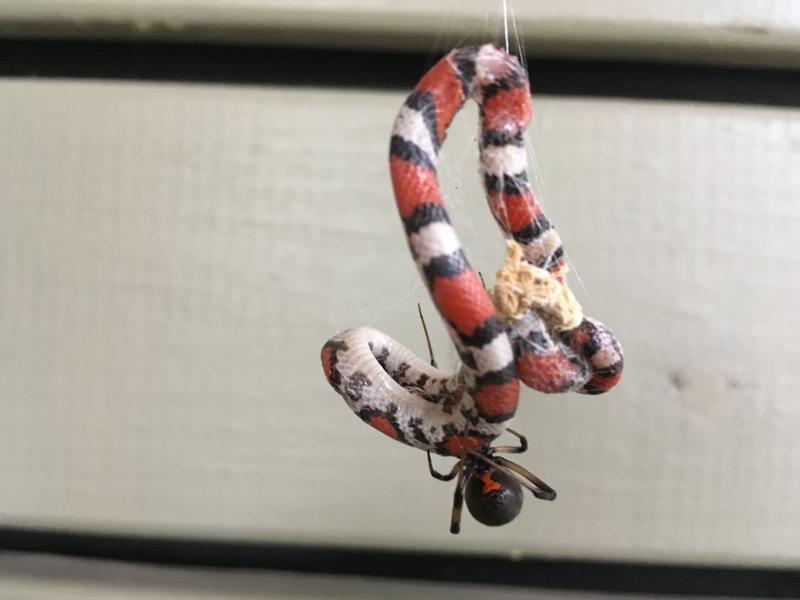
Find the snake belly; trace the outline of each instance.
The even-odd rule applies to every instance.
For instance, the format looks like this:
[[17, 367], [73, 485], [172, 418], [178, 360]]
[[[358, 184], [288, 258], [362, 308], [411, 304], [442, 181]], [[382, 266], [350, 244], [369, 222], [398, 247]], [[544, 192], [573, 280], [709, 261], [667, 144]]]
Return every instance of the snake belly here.
[[520, 381], [540, 391], [599, 393], [612, 387], [622, 373], [622, 353], [612, 334], [601, 323], [587, 319], [570, 332], [552, 332], [533, 309], [507, 324], [499, 317], [491, 297], [467, 259], [448, 216], [438, 184], [436, 169], [439, 152], [452, 119], [468, 98], [476, 100], [480, 110], [480, 163], [489, 207], [505, 235], [520, 243], [527, 261], [559, 277], [566, 262], [560, 240], [534, 198], [527, 178], [524, 133], [532, 115], [527, 75], [517, 58], [489, 44], [453, 50], [425, 74], [401, 107], [394, 123], [390, 145], [390, 168], [396, 203], [413, 258], [462, 361], [458, 373], [448, 373], [429, 365], [391, 337], [370, 327], [355, 327], [333, 337], [324, 345], [320, 356], [327, 380], [361, 419], [389, 437], [415, 447], [444, 455], [461, 456], [467, 451], [483, 448], [504, 432], [518, 405]]

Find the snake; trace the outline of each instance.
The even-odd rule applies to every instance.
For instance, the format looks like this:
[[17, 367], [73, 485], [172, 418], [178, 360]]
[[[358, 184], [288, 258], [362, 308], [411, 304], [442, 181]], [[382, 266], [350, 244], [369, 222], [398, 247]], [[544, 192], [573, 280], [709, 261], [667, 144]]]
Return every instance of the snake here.
[[422, 450], [446, 456], [460, 456], [483, 449], [505, 431], [519, 404], [520, 383], [542, 392], [597, 394], [610, 390], [622, 377], [623, 361], [622, 349], [611, 331], [598, 321], [584, 317], [573, 329], [556, 331], [533, 309], [508, 322], [499, 315], [492, 298], [468, 260], [449, 217], [436, 175], [439, 154], [452, 119], [470, 97], [479, 105], [479, 161], [484, 190], [492, 215], [506, 238], [520, 245], [525, 261], [562, 281], [566, 273], [566, 259], [561, 239], [535, 197], [527, 173], [525, 135], [532, 113], [529, 80], [518, 58], [491, 44], [456, 48], [440, 60], [421, 78], [398, 111], [391, 133], [389, 157], [391, 179], [397, 207], [413, 260], [460, 358], [460, 368], [454, 373], [440, 370], [385, 333], [362, 325], [337, 334], [323, 345], [320, 358], [326, 379], [358, 417], [390, 438]]

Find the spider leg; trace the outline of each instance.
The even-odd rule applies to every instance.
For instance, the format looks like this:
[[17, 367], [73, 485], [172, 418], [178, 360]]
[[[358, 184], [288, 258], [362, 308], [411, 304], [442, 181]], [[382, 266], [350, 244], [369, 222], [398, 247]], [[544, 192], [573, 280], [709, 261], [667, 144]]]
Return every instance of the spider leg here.
[[453, 507], [452, 507], [450, 531], [453, 534], [458, 534], [460, 531], [460, 524], [464, 495], [464, 491], [467, 479], [465, 473], [464, 463], [462, 459], [457, 465], [458, 471], [458, 478], [454, 494]]
[[432, 346], [426, 324], [424, 318], [420, 303], [417, 303], [419, 315], [426, 341], [429, 353], [431, 366], [438, 369], [438, 366], [433, 354]]
[[492, 448], [493, 453], [523, 453], [527, 451], [528, 447], [527, 438], [523, 435], [508, 427], [505, 431], [515, 436], [520, 440], [520, 446], [499, 446]]
[[495, 457], [496, 465], [513, 474], [517, 474], [517, 479], [526, 487], [539, 499], [551, 501], [556, 499], [556, 491], [544, 482], [538, 477], [523, 467], [502, 457]]
[[477, 452], [469, 451], [468, 454], [472, 457], [487, 465], [492, 469], [499, 470], [514, 478], [527, 489], [532, 492], [535, 497], [539, 499], [551, 501], [556, 498], [556, 492], [548, 485], [536, 476], [519, 465], [502, 457], [494, 456], [490, 458]]
[[448, 474], [444, 474], [440, 473], [434, 469], [432, 462], [431, 455], [430, 451], [426, 452], [429, 469], [431, 476], [438, 480], [445, 481], [450, 481], [455, 478], [458, 473], [459, 468], [461, 464], [460, 460], [456, 463]]

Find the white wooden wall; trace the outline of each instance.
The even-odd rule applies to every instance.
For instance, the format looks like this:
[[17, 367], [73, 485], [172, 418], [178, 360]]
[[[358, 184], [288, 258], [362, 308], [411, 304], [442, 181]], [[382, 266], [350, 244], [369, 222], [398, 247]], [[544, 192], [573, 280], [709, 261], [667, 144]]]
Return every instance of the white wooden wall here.
[[[0, 5], [0, 31], [14, 35], [66, 35], [78, 37], [121, 37], [143, 39], [198, 39], [242, 42], [408, 49], [442, 51], [461, 41], [504, 38], [503, 0], [41, 0], [4, 0]], [[510, 35], [520, 37], [529, 50], [541, 55], [646, 58], [676, 62], [704, 62], [800, 67], [800, 5], [794, 0], [670, 0], [658, 1], [624, 0], [507, 0]]]
[[[555, 504], [528, 502], [515, 525], [488, 531], [467, 518], [461, 537], [446, 532], [452, 488], [428, 478], [423, 454], [387, 440], [358, 421], [323, 380], [317, 354], [325, 338], [350, 325], [367, 324], [381, 328], [425, 355], [414, 303], [424, 302], [441, 364], [456, 361], [408, 256], [391, 197], [386, 162], [387, 134], [403, 93], [214, 85], [0, 79], [0, 514], [5, 525], [116, 532], [453, 550], [480, 548], [502, 554], [796, 567], [800, 558], [800, 406], [795, 310], [800, 283], [800, 109], [536, 96], [535, 150], [545, 185], [545, 203], [586, 289], [579, 292], [589, 313], [612, 325], [626, 349], [626, 376], [619, 388], [604, 397], [545, 397], [527, 391], [515, 426], [531, 436], [532, 450], [521, 460], [560, 491]], [[503, 244], [480, 197], [472, 111], [460, 116], [443, 153], [443, 186], [468, 255], [488, 275], [499, 263]], [[700, 27], [740, 15], [741, 24], [790, 31], [800, 24], [787, 3], [716, 2], [704, 12], [676, 1], [675, 12], [607, 1], [620, 7], [620, 22], [695, 21]], [[25, 13], [91, 10], [92, 3], [8, 3], [0, 11]], [[562, 2], [564, 23], [589, 7], [588, 2]], [[250, 2], [253, 13], [283, 15], [272, 2]], [[114, 11], [154, 10], [153, 4], [116, 2]], [[326, 8], [359, 22], [339, 1]], [[386, 3], [358, 7], [364, 19]], [[529, 9], [516, 6], [517, 21], [523, 23]], [[17, 597], [50, 597], [44, 589]], [[585, 18], [612, 18], [601, 11]]]

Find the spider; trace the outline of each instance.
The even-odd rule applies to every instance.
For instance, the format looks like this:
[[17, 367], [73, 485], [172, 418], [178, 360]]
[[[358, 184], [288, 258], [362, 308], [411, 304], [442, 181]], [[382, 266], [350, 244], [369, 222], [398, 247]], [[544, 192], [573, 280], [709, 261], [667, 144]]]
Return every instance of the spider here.
[[507, 431], [518, 438], [520, 442], [519, 446], [502, 446], [488, 447], [481, 451], [467, 451], [448, 474], [439, 473], [433, 466], [430, 452], [426, 453], [430, 474], [435, 478], [442, 481], [450, 481], [457, 477], [451, 516], [450, 532], [454, 534], [459, 534], [463, 501], [465, 500], [469, 511], [476, 520], [487, 526], [505, 525], [515, 519], [521, 510], [523, 501], [523, 487], [531, 491], [536, 498], [551, 501], [556, 498], [556, 491], [536, 476], [523, 467], [497, 454], [502, 453], [521, 453], [526, 451], [528, 446], [526, 437], [509, 428]]
[[[436, 480], [451, 481], [457, 477], [451, 516], [450, 533], [459, 534], [463, 503], [465, 499], [469, 511], [478, 522], [488, 526], [504, 525], [514, 520], [521, 511], [524, 496], [522, 487], [526, 488], [538, 499], [552, 501], [556, 498], [556, 491], [525, 468], [497, 454], [503, 453], [516, 454], [524, 453], [528, 448], [527, 437], [508, 427], [507, 432], [519, 439], [519, 446], [488, 446], [480, 451], [467, 450], [448, 474], [442, 474], [434, 468], [429, 450], [426, 455], [430, 473]], [[429, 352], [431, 366], [437, 367], [422, 310], [418, 303], [418, 310]]]

